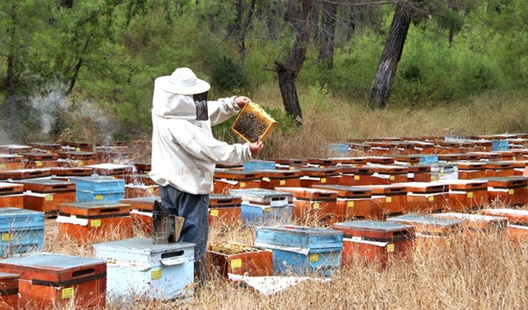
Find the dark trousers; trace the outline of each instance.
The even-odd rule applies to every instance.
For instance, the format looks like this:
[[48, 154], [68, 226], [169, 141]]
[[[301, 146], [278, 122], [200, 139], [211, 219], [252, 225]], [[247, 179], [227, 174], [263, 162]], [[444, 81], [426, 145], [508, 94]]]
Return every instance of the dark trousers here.
[[170, 186], [160, 186], [160, 196], [162, 204], [171, 214], [185, 218], [180, 237], [181, 238], [177, 241], [195, 243], [195, 253], [194, 251], [195, 264], [200, 262], [205, 257], [209, 229], [208, 218], [209, 195], [196, 195], [187, 193]]

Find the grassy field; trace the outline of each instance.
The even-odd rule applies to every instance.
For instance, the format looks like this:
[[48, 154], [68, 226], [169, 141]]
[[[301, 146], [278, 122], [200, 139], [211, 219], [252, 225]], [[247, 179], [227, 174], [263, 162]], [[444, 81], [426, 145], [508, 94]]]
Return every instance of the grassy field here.
[[[329, 282], [308, 281], [274, 294], [267, 296], [247, 286], [231, 283], [212, 274], [206, 286], [193, 300], [183, 304], [159, 300], [151, 300], [139, 297], [135, 300], [133, 309], [362, 309], [525, 309], [528, 302], [528, 251], [526, 246], [513, 243], [507, 240], [503, 233], [489, 233], [475, 234], [459, 233], [451, 237], [450, 245], [434, 245], [429, 248], [417, 248], [408, 260], [393, 260], [387, 269], [381, 270], [376, 264], [365, 264], [358, 258], [355, 263], [331, 277]], [[353, 100], [333, 97], [317, 89], [305, 89], [300, 91], [300, 97], [303, 104], [304, 126], [299, 129], [283, 130], [277, 129], [266, 142], [261, 158], [280, 158], [325, 157], [331, 155], [326, 147], [329, 143], [376, 137], [412, 137], [456, 135], [454, 136], [528, 132], [528, 114], [526, 98], [519, 96], [476, 98], [472, 101], [425, 107], [417, 110], [411, 110], [392, 102], [387, 110], [369, 111]], [[69, 240], [59, 238], [57, 224], [52, 220], [46, 220], [45, 251], [90, 257], [94, 254], [91, 244], [79, 245]], [[223, 229], [215, 228], [210, 231], [210, 242], [231, 241], [253, 244], [255, 237], [255, 229], [245, 228]], [[267, 108], [282, 109], [276, 90], [265, 89], [251, 96], [253, 100]], [[148, 142], [137, 145], [135, 160], [149, 161]], [[110, 299], [107, 303], [108, 309], [122, 309], [121, 301]], [[136, 228], [135, 236], [149, 237]]]

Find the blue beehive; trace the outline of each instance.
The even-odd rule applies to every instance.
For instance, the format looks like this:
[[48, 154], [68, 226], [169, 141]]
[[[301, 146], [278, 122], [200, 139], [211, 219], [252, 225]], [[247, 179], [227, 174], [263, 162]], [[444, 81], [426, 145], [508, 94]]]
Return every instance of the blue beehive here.
[[493, 140], [492, 143], [492, 151], [505, 151], [509, 149], [509, 144], [508, 140]]
[[242, 198], [241, 209], [241, 218], [243, 223], [250, 226], [258, 224], [263, 225], [268, 225], [282, 223], [287, 224], [291, 222], [293, 209], [293, 193], [277, 191], [275, 190], [259, 188], [254, 188], [250, 189], [231, 189], [230, 194]]
[[329, 276], [341, 269], [341, 254], [343, 247], [343, 232], [321, 228], [313, 228], [301, 226], [289, 225], [280, 225], [269, 227], [257, 227], [255, 246], [273, 250], [273, 266], [274, 272], [281, 273], [290, 273], [311, 274], [315, 273]]
[[5, 257], [14, 255], [43, 249], [44, 241], [44, 212], [18, 208], [8, 207], [4, 208], [0, 208], [0, 234], [1, 232], [0, 253], [1, 257]]
[[253, 171], [270, 170], [275, 170], [276, 168], [276, 162], [274, 161], [260, 160], [250, 160], [243, 164], [243, 171], [247, 171], [249, 172]]
[[76, 201], [79, 202], [99, 201], [110, 202], [119, 202], [119, 200], [125, 198], [125, 183], [123, 179], [119, 179], [109, 176], [89, 176], [87, 177], [71, 177], [70, 181], [76, 183]]
[[165, 299], [186, 298], [193, 294], [194, 270], [194, 243], [181, 242], [162, 244], [154, 244], [152, 238], [138, 238], [140, 237], [94, 244], [94, 257], [107, 260], [107, 288], [108, 294], [114, 297], [130, 297], [136, 294], [143, 294], [147, 297]]

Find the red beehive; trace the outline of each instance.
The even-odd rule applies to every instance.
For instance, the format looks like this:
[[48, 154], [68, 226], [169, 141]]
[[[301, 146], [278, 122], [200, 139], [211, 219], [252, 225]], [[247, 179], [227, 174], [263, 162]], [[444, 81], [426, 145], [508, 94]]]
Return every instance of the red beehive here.
[[498, 202], [505, 206], [521, 206], [528, 203], [528, 177], [518, 176], [512, 176], [508, 177], [492, 177], [481, 179], [487, 181], [488, 199], [489, 202]]
[[351, 186], [333, 185], [314, 185], [311, 187], [326, 190], [337, 191], [336, 221], [339, 222], [350, 219], [370, 219], [374, 218], [372, 200], [372, 189]]
[[407, 192], [406, 211], [405, 213], [411, 213], [420, 212], [433, 213], [445, 211], [448, 200], [448, 189], [447, 185], [428, 182], [407, 182], [405, 183], [398, 183], [394, 185], [404, 186]]
[[352, 167], [343, 166], [339, 168], [341, 174], [341, 178], [339, 184], [342, 185], [347, 186], [368, 185], [372, 185], [373, 183], [372, 175], [374, 172], [372, 168], [368, 166]]
[[23, 184], [25, 192], [24, 195], [24, 208], [33, 210], [43, 212], [49, 217], [53, 217], [57, 216], [60, 204], [65, 203], [76, 202], [76, 183], [49, 179], [30, 179], [28, 180], [22, 180], [18, 183]]
[[147, 235], [151, 235], [153, 226], [152, 218], [154, 201], [156, 200], [160, 201], [160, 196], [151, 196], [149, 197], [141, 197], [120, 199], [119, 202], [130, 206], [130, 214], [132, 225], [142, 231]]
[[462, 161], [460, 162], [455, 162], [458, 166], [458, 173], [459, 179], [468, 180], [478, 178], [482, 178], [486, 176], [485, 162], [479, 161]]
[[301, 223], [312, 222], [317, 222], [332, 223], [336, 221], [335, 215], [337, 204], [337, 193], [334, 191], [324, 190], [315, 188], [295, 187], [277, 187], [275, 190], [283, 192], [293, 193], [293, 220]]
[[230, 189], [260, 188], [260, 175], [258, 171], [247, 172], [245, 171], [230, 169], [216, 169], [214, 173], [213, 193], [218, 194], [228, 194]]
[[61, 237], [67, 236], [78, 243], [89, 242], [98, 242], [106, 239], [111, 240], [115, 240], [124, 239], [132, 237], [132, 230], [130, 212], [130, 205], [126, 204], [100, 201], [91, 201], [89, 202], [66, 203], [60, 204], [57, 220]]
[[241, 225], [241, 210], [242, 198], [236, 196], [224, 194], [209, 194], [209, 207], [208, 218], [210, 227], [221, 227], [225, 226], [230, 227], [237, 227]]
[[298, 169], [300, 176], [300, 183], [301, 187], [310, 187], [315, 184], [339, 184], [341, 176], [339, 169], [335, 168], [304, 168]]
[[29, 256], [9, 258], [0, 261], [0, 270], [7, 273], [19, 274], [18, 286], [19, 296], [18, 304], [19, 308], [36, 309], [53, 309], [65, 307], [70, 304], [83, 309], [103, 309], [106, 304], [106, 261], [97, 259], [49, 253], [37, 253]]
[[435, 182], [437, 183], [447, 185], [449, 189], [449, 197], [448, 210], [455, 212], [465, 212], [468, 210], [478, 209], [487, 204], [488, 200], [487, 185], [486, 181], [480, 180], [450, 180]]
[[492, 232], [505, 233], [507, 228], [508, 223], [508, 219], [504, 217], [493, 216], [478, 214], [448, 212], [446, 213], [442, 213], [434, 214], [435, 217], [452, 219], [463, 220], [466, 231], [470, 233], [475, 232], [485, 232], [487, 233]]
[[16, 183], [0, 182], [0, 207], [12, 207], [23, 208], [24, 204], [23, 185]]
[[23, 156], [19, 155], [5, 154], [0, 154], [0, 171], [7, 170], [13, 170], [22, 169], [23, 167]]
[[398, 166], [394, 165], [381, 165], [377, 166], [371, 166], [373, 172], [372, 176], [374, 185], [384, 185], [396, 183], [407, 182], [408, 178], [407, 175], [408, 171], [407, 167]]
[[279, 169], [275, 170], [265, 170], [259, 171], [260, 177], [260, 188], [270, 189], [274, 189], [281, 186], [286, 187], [300, 187], [300, 180], [301, 176], [298, 170], [284, 170]]
[[79, 151], [62, 151], [58, 153], [60, 161], [58, 166], [69, 167], [82, 167], [95, 164], [97, 163], [97, 154], [94, 152], [77, 150]]
[[269, 276], [273, 275], [273, 255], [272, 251], [235, 242], [210, 243], [207, 248], [207, 258], [209, 269], [225, 278], [228, 278], [228, 273], [232, 274], [250, 276]]
[[23, 155], [24, 159], [24, 168], [27, 169], [43, 168], [58, 167], [58, 155], [51, 153], [27, 153]]
[[19, 274], [0, 272], [0, 310], [14, 310], [18, 309], [18, 280], [20, 276]]
[[407, 198], [407, 193], [405, 187], [403, 186], [392, 184], [386, 185], [375, 185], [357, 186], [360, 188], [370, 189], [372, 192], [372, 200], [373, 210], [372, 212], [373, 218], [378, 219], [404, 214], [406, 210]]

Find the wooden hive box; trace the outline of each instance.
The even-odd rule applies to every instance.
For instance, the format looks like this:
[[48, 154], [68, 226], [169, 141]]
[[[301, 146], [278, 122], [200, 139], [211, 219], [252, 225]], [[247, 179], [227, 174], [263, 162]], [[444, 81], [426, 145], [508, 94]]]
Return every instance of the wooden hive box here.
[[369, 185], [373, 185], [373, 178], [372, 176], [374, 172], [372, 168], [368, 166], [354, 167], [349, 167], [343, 166], [337, 168], [340, 170], [341, 176], [339, 184], [346, 186]]
[[231, 128], [238, 135], [245, 141], [249, 143], [260, 141], [265, 141], [271, 133], [276, 125], [276, 121], [263, 109], [257, 104], [253, 102], [249, 102], [240, 112], [237, 117]]
[[224, 241], [225, 242], [213, 243], [208, 244], [206, 252], [209, 270], [227, 279], [229, 273], [233, 274], [249, 276], [273, 276], [273, 254], [271, 250], [264, 249], [236, 242]]
[[95, 152], [87, 151], [82, 151], [62, 151], [58, 153], [60, 159], [65, 160], [64, 164], [69, 167], [82, 167], [90, 165], [97, 164], [97, 155]]
[[70, 181], [76, 183], [76, 202], [89, 202], [93, 201], [108, 202], [117, 202], [121, 199], [125, 199], [125, 185], [124, 180], [110, 176], [106, 176], [92, 175], [94, 176], [80, 177], [70, 177]]
[[30, 309], [55, 309], [65, 307], [70, 304], [83, 309], [103, 309], [106, 304], [106, 261], [97, 259], [50, 253], [36, 253], [28, 256], [8, 258], [0, 261], [0, 268], [2, 272], [19, 274], [18, 286], [19, 294], [18, 306]]
[[391, 216], [401, 215], [406, 212], [407, 196], [406, 188], [404, 186], [393, 184], [389, 184], [385, 185], [373, 185], [357, 186], [360, 188], [370, 189], [372, 192], [372, 197], [373, 219], [382, 219]]
[[152, 233], [153, 224], [152, 220], [154, 200], [160, 201], [160, 196], [149, 196], [151, 197], [146, 197], [126, 198], [119, 201], [121, 203], [130, 205], [130, 214], [131, 220], [133, 227], [137, 227], [141, 231], [148, 235]]
[[350, 219], [372, 219], [374, 216], [371, 195], [372, 197], [372, 190], [368, 188], [364, 188], [351, 186], [335, 185], [314, 185], [311, 187], [325, 190], [336, 191], [337, 193], [337, 200], [335, 216], [336, 216], [336, 222], [339, 222]]
[[478, 233], [482, 232], [489, 233], [506, 233], [507, 228], [508, 224], [508, 219], [505, 217], [492, 216], [479, 214], [462, 213], [454, 212], [448, 212], [446, 213], [442, 213], [434, 214], [435, 217], [452, 219], [463, 220], [466, 231], [470, 233], [476, 232]]
[[287, 170], [291, 170], [303, 168], [307, 168], [308, 167], [305, 158], [273, 158], [269, 160], [275, 161], [276, 165], [276, 169]]
[[259, 170], [260, 180], [260, 188], [270, 189], [274, 189], [277, 187], [301, 187], [301, 176], [299, 170], [285, 170], [277, 169], [275, 170]]
[[99, 163], [101, 164], [86, 165], [86, 167], [93, 169], [93, 173], [103, 176], [120, 176], [127, 175], [131, 173], [133, 167], [130, 165], [115, 163]]
[[36, 142], [32, 142], [27, 144], [32, 147], [32, 151], [38, 151], [49, 154], [58, 154], [59, 151], [61, 151], [61, 144], [56, 143]]
[[405, 213], [433, 213], [442, 212], [447, 208], [447, 204], [449, 200], [448, 190], [448, 186], [442, 184], [438, 184], [430, 182], [407, 182], [403, 183], [398, 183], [394, 185], [404, 186], [406, 190], [407, 194], [406, 208]]
[[23, 155], [24, 159], [24, 168], [26, 169], [45, 168], [58, 167], [58, 155], [53, 153], [27, 153]]
[[70, 203], [76, 201], [76, 183], [50, 179], [30, 179], [28, 180], [22, 180], [18, 182], [24, 186], [24, 208], [44, 212], [49, 217], [53, 217], [57, 216], [60, 203]]
[[321, 228], [314, 228], [302, 226], [288, 225], [276, 225], [278, 226], [260, 227], [256, 227], [256, 233], [255, 246], [273, 251], [273, 269], [275, 273], [283, 274], [291, 273], [305, 275], [310, 275], [317, 274], [325, 276], [329, 276], [338, 272], [341, 268], [341, 254], [343, 247], [343, 232]]
[[19, 274], [0, 272], [0, 310], [14, 310], [18, 309], [18, 281], [20, 276]]
[[369, 263], [373, 262], [379, 264], [382, 269], [386, 268], [392, 260], [396, 259], [409, 258], [412, 252], [415, 235], [414, 226], [395, 223], [376, 221], [355, 221], [351, 222], [344, 222], [333, 224], [332, 229], [344, 232], [342, 259], [343, 268], [348, 268], [354, 264], [355, 256], [358, 255]]
[[234, 195], [226, 194], [209, 194], [209, 203], [208, 218], [210, 227], [239, 227], [242, 222], [241, 210], [242, 198], [238, 196]]
[[455, 163], [458, 165], [458, 173], [459, 179], [469, 180], [477, 178], [482, 178], [486, 176], [485, 162], [479, 161], [460, 161]]
[[93, 152], [93, 144], [89, 142], [77, 141], [62, 141], [61, 144], [64, 147], [61, 149], [69, 149], [78, 152]]
[[449, 189], [449, 197], [448, 210], [454, 212], [464, 212], [481, 208], [488, 203], [487, 183], [483, 180], [471, 179], [473, 180], [460, 179], [462, 180], [455, 180], [439, 181], [434, 183], [447, 185]]
[[400, 166], [392, 165], [381, 165], [377, 166], [371, 166], [373, 173], [372, 175], [373, 179], [373, 185], [385, 185], [395, 183], [407, 182], [408, 168]]
[[292, 218], [294, 222], [303, 223], [333, 223], [337, 220], [335, 216], [337, 205], [337, 192], [333, 191], [314, 188], [296, 187], [277, 187], [276, 190], [282, 192], [293, 193], [293, 207]]
[[340, 170], [334, 167], [329, 168], [302, 168], [298, 169], [300, 176], [300, 183], [301, 187], [310, 187], [315, 184], [339, 184], [341, 176]]
[[44, 245], [44, 213], [20, 208], [8, 207], [0, 208], [0, 231], [1, 235], [0, 248], [0, 253], [2, 257], [12, 256], [19, 254], [42, 250]]
[[282, 223], [287, 224], [291, 223], [293, 210], [293, 194], [289, 192], [258, 188], [252, 189], [231, 189], [229, 194], [241, 198], [241, 218], [244, 225], [254, 226], [255, 225], [267, 225], [277, 223]]
[[23, 167], [23, 156], [21, 155], [6, 154], [0, 153], [0, 171], [9, 170], [13, 170], [22, 169]]
[[504, 206], [522, 206], [528, 203], [528, 177], [518, 176], [512, 176], [508, 177], [490, 177], [476, 180], [483, 180], [487, 181], [488, 203], [498, 202]]
[[258, 171], [254, 171], [248, 172], [240, 170], [230, 169], [220, 169], [216, 168], [214, 174], [213, 193], [218, 194], [228, 194], [231, 189], [239, 189], [256, 188], [260, 188], [260, 175]]
[[39, 169], [24, 169], [10, 170], [0, 171], [0, 180], [9, 180], [7, 179], [16, 180], [33, 179], [38, 178], [42, 178], [51, 176], [50, 168], [41, 168]]
[[82, 176], [88, 176], [92, 175], [93, 171], [93, 169], [84, 167], [54, 167], [50, 168], [50, 173], [52, 177], [53, 178], [57, 179], [61, 179], [67, 181], [69, 180], [69, 177]]
[[438, 235], [442, 236], [451, 235], [455, 233], [461, 232], [465, 221], [457, 219], [440, 218], [429, 215], [406, 214], [401, 216], [391, 217], [386, 220], [389, 222], [410, 225], [414, 226], [417, 233], [421, 233], [427, 235]]
[[59, 232], [61, 237], [67, 236], [72, 240], [82, 244], [88, 242], [95, 242], [107, 239], [111, 240], [131, 238], [132, 234], [132, 230], [130, 212], [130, 205], [121, 203], [91, 201], [91, 202], [64, 203], [59, 206], [59, 215], [56, 220], [59, 224]]
[[0, 208], [5, 207], [11, 207], [24, 208], [24, 196], [23, 192], [24, 188], [23, 184], [8, 182], [0, 182]]

